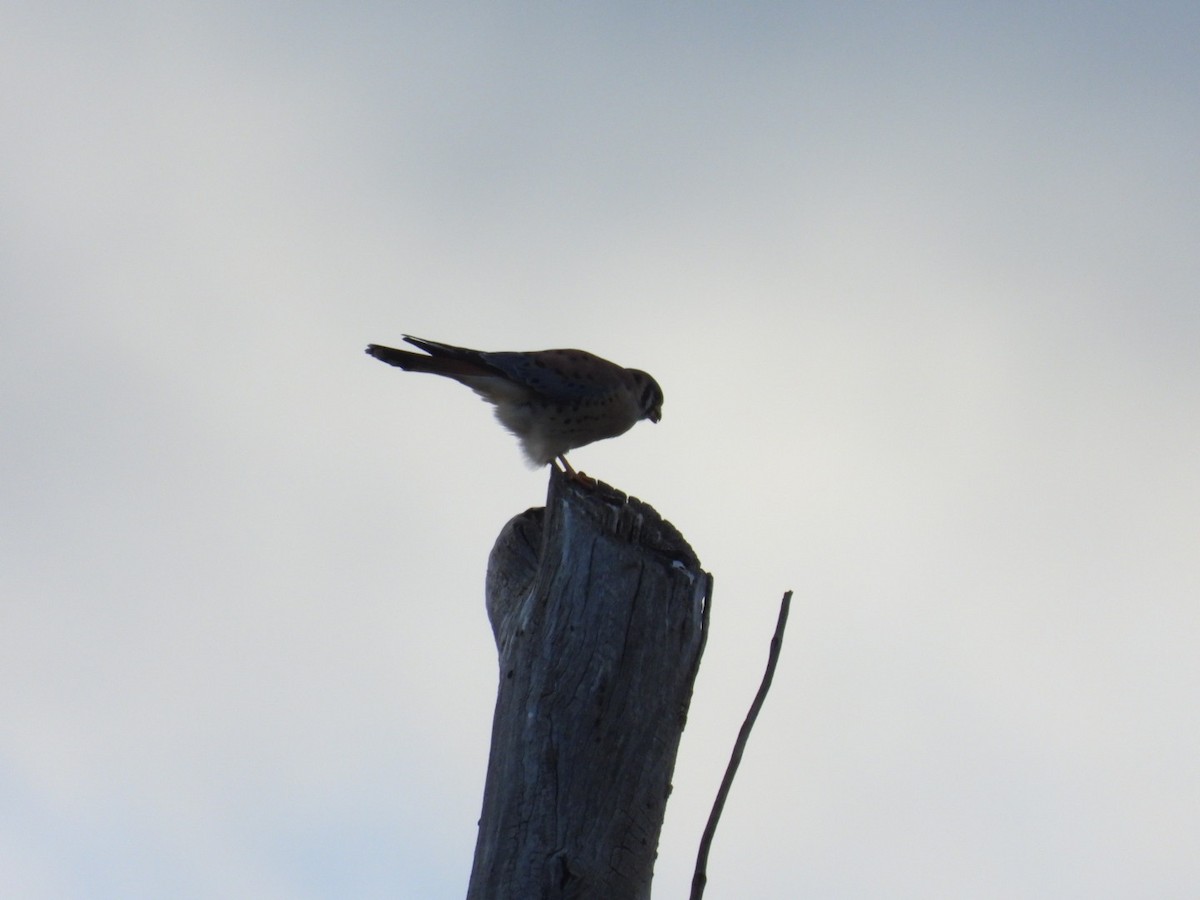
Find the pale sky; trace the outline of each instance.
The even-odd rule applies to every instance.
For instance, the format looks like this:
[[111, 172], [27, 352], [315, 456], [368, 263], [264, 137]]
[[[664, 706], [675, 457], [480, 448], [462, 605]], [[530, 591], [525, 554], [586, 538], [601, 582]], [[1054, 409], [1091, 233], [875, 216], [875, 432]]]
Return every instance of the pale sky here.
[[665, 389], [664, 421], [573, 453], [575, 465], [648, 502], [682, 531], [716, 581], [712, 628], [677, 766], [654, 896], [685, 897], [701, 828], [763, 666], [782, 591], [796, 591], [784, 656], [712, 849], [709, 898], [1195, 898], [1200, 885], [1200, 14], [1196, 3], [604, 5], [48, 3], [0, 7], [0, 896], [27, 898], [460, 898], [467, 888], [498, 673], [482, 595], [487, 552], [508, 518], [544, 501], [546, 483], [478, 400], [458, 385], [381, 366], [361, 350], [409, 334], [496, 351], [578, 346], [653, 374]]

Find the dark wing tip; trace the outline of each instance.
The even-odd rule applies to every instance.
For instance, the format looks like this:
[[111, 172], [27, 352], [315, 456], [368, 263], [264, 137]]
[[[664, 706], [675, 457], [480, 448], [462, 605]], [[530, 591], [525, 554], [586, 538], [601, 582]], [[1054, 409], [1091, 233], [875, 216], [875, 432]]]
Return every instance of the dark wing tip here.
[[432, 355], [446, 355], [448, 351], [454, 351], [460, 349], [455, 347], [438, 342], [420, 338], [411, 335], [405, 334], [401, 338], [406, 342]]

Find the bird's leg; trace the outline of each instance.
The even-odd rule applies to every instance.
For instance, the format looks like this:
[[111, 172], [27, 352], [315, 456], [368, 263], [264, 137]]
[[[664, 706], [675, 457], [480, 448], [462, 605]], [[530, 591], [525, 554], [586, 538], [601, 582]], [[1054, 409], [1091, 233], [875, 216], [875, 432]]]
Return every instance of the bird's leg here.
[[561, 454], [555, 459], [562, 464], [564, 473], [569, 480], [574, 481], [587, 487], [592, 487], [596, 484], [595, 480], [584, 474], [576, 471], [567, 460], [565, 454]]

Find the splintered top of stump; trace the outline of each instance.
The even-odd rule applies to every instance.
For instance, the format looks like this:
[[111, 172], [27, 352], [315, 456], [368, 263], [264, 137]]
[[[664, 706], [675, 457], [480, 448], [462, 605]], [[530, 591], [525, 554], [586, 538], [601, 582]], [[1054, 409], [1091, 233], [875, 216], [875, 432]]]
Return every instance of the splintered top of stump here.
[[548, 507], [562, 501], [569, 504], [573, 512], [585, 516], [612, 536], [649, 549], [678, 561], [682, 568], [699, 568], [699, 561], [691, 547], [676, 527], [660, 515], [652, 506], [601, 481], [589, 479], [589, 483], [583, 484], [554, 468], [550, 478], [547, 502]]
[[498, 652], [499, 684], [480, 825], [468, 900], [647, 900], [677, 751], [706, 637], [712, 581], [681, 534], [648, 505], [602, 483], [572, 479], [557, 471], [551, 474], [546, 507], [532, 509], [511, 519], [498, 536], [488, 564], [487, 605]]

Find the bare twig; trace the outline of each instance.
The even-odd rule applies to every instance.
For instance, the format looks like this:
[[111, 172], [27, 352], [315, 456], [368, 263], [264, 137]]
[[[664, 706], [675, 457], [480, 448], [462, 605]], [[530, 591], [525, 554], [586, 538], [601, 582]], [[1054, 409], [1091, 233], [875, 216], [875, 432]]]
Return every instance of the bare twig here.
[[728, 765], [701, 840], [691, 889], [690, 900], [701, 900], [707, 881], [707, 862], [712, 840], [751, 731], [770, 687], [781, 649], [783, 635], [789, 611], [792, 594], [790, 590], [783, 595], [775, 632], [771, 642], [767, 665], [761, 684], [739, 733]]

